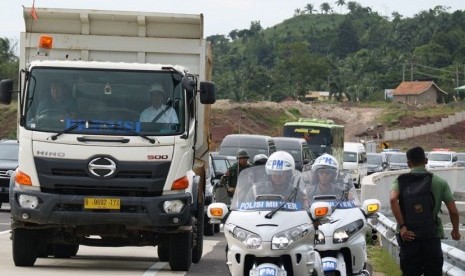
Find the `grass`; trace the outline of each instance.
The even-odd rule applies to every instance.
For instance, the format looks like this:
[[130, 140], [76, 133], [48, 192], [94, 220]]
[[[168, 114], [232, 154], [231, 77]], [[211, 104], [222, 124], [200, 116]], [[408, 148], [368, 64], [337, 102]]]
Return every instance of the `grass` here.
[[401, 276], [402, 274], [399, 266], [394, 259], [383, 247], [379, 246], [372, 245], [368, 245], [368, 258], [374, 272], [378, 272], [385, 273], [386, 276]]

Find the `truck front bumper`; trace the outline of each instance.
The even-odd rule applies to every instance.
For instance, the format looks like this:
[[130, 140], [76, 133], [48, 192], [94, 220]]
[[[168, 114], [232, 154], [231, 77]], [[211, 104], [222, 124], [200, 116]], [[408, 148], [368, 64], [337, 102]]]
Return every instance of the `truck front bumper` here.
[[[160, 228], [173, 230], [182, 226], [190, 225], [191, 201], [191, 195], [187, 193], [179, 194], [165, 195], [154, 197], [117, 197], [120, 201], [120, 208], [115, 210], [101, 209], [85, 209], [84, 204], [85, 198], [106, 198], [102, 196], [64, 195], [46, 193], [15, 188], [10, 191], [10, 199], [11, 215], [16, 224], [20, 223], [24, 227], [39, 227], [44, 228], [60, 226], [63, 227], [71, 227], [83, 225], [124, 225], [128, 229], [151, 229]], [[18, 201], [20, 194], [38, 197], [38, 205], [35, 209], [21, 207]], [[184, 206], [179, 213], [166, 213], [163, 207], [164, 201], [179, 200], [183, 202]], [[116, 198], [113, 195], [107, 198]]]

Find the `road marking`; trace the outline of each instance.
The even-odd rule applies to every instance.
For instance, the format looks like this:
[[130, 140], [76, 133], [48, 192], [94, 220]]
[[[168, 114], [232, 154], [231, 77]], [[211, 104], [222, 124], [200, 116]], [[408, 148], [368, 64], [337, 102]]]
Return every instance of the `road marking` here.
[[[149, 276], [162, 275], [168, 272], [169, 271], [163, 271], [166, 266], [170, 267], [169, 266], [167, 262], [157, 262], [144, 272], [143, 276]], [[170, 275], [186, 275], [186, 273], [184, 272], [180, 272], [179, 274], [175, 272], [171, 273], [168, 274]], [[162, 272], [166, 272], [164, 273]]]
[[[170, 271], [168, 262], [157, 262], [144, 272], [143, 276], [153, 276], [172, 275], [187, 275], [187, 272], [182, 272]], [[203, 254], [201, 255], [204, 255], [212, 251], [215, 245], [217, 245], [220, 241], [205, 240], [204, 241], [203, 250]]]
[[1, 231], [0, 234], [1, 235], [10, 233], [11, 230], [7, 230], [5, 231]]

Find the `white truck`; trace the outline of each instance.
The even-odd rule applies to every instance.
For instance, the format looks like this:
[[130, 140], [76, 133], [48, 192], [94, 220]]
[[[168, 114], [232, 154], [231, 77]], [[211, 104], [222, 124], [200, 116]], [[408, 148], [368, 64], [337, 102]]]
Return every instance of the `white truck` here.
[[[19, 166], [10, 182], [10, 194], [13, 260], [16, 266], [33, 266], [38, 257], [71, 257], [76, 255], [79, 245], [98, 246], [157, 246], [159, 260], [168, 262], [173, 271], [188, 271], [192, 263], [198, 263], [202, 257], [205, 178], [208, 165], [210, 104], [215, 103], [215, 85], [209, 81], [211, 74], [211, 53], [208, 42], [203, 38], [203, 15], [64, 9], [35, 9], [40, 19], [32, 20], [29, 7], [23, 9], [26, 31], [21, 34], [18, 130], [19, 149]], [[149, 91], [155, 85], [165, 100], [160, 113], [175, 112], [178, 121], [159, 120], [158, 114], [150, 121], [141, 120], [140, 113], [150, 105]], [[10, 104], [14, 90], [11, 79], [0, 82], [0, 103]], [[60, 103], [54, 102], [51, 98], [56, 82], [64, 89]]]

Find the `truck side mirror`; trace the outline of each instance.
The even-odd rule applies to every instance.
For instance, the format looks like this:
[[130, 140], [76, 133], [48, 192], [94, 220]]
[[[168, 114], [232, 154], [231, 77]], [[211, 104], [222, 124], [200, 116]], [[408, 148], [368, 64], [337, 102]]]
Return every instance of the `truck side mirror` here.
[[12, 99], [13, 85], [13, 80], [7, 79], [5, 80], [1, 80], [0, 83], [0, 103], [3, 104], [8, 105], [10, 104]]
[[207, 81], [204, 81], [200, 82], [200, 92], [199, 90], [200, 96], [200, 102], [203, 104], [211, 104], [215, 103], [216, 99], [216, 88], [214, 83], [212, 82]]

